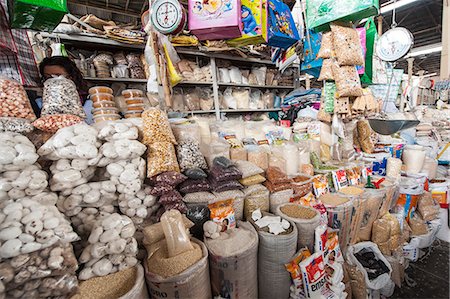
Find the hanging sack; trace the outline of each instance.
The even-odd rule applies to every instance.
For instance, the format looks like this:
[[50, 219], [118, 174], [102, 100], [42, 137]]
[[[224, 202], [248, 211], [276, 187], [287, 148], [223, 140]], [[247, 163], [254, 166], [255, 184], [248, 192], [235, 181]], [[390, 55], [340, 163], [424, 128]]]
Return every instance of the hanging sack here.
[[64, 16], [68, 12], [66, 0], [17, 0], [13, 1], [9, 0], [8, 4], [11, 28], [22, 29], [32, 29], [38, 31], [43, 31], [52, 32], [61, 21]]
[[378, 33], [377, 32], [376, 26], [373, 18], [371, 18], [365, 23], [366, 35], [366, 48], [365, 61], [364, 72], [361, 78], [361, 83], [372, 84], [374, 58], [375, 42]]
[[280, 0], [268, 0], [268, 41], [267, 43], [269, 46], [287, 49], [296, 43], [300, 38], [299, 33], [297, 29], [291, 12], [288, 6]]

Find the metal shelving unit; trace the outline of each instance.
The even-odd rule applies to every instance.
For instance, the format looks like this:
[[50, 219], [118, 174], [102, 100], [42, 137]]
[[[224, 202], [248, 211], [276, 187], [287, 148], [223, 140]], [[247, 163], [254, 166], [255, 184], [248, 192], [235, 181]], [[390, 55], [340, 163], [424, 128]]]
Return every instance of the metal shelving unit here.
[[[217, 119], [220, 119], [222, 113], [240, 113], [263, 112], [272, 112], [281, 111], [281, 108], [265, 109], [241, 109], [237, 110], [229, 109], [220, 109], [219, 100], [219, 88], [226, 87], [238, 87], [262, 89], [264, 90], [273, 89], [294, 90], [295, 86], [265, 86], [246, 84], [226, 83], [218, 82], [216, 60], [226, 60], [243, 63], [265, 65], [275, 67], [275, 64], [269, 60], [255, 58], [251, 57], [247, 58], [212, 52], [208, 52], [184, 48], [177, 48], [177, 54], [198, 57], [202, 57], [210, 60], [212, 78], [213, 82], [199, 82], [187, 81], [179, 83], [177, 86], [203, 86], [212, 87], [213, 91], [215, 109], [210, 111], [185, 111], [182, 113], [191, 114], [208, 114], [215, 113]], [[100, 36], [92, 34], [74, 34], [48, 33], [42, 32], [38, 34], [43, 38], [55, 38], [66, 44], [85, 49], [102, 50], [121, 49], [129, 51], [143, 51], [146, 45], [142, 44], [137, 45], [123, 43]], [[85, 80], [92, 82], [97, 82], [112, 83], [116, 82], [133, 83], [139, 83], [143, 84], [147, 82], [147, 79], [116, 78], [102, 78], [86, 77]]]

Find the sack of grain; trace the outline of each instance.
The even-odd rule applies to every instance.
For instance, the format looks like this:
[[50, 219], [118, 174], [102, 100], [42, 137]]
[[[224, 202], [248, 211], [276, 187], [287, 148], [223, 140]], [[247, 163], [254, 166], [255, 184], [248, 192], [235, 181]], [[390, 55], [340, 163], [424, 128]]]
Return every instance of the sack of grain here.
[[202, 257], [199, 261], [181, 273], [177, 275], [168, 278], [164, 278], [148, 271], [148, 263], [144, 263], [146, 281], [152, 298], [182, 298], [211, 299], [211, 294], [209, 273], [208, 260], [208, 251], [204, 243], [193, 238], [192, 241], [198, 244], [202, 250]]
[[314, 241], [315, 229], [320, 223], [320, 213], [315, 209], [310, 207], [302, 206], [298, 204], [286, 203], [278, 206], [276, 210], [276, 215], [280, 216], [285, 219], [289, 221], [294, 222], [297, 227], [298, 231], [298, 239], [297, 237], [298, 248], [302, 248], [307, 246], [310, 251], [314, 253]]
[[[291, 279], [290, 273], [286, 271], [285, 264], [288, 263], [296, 252], [297, 246], [297, 238], [298, 234], [297, 227], [290, 221], [291, 226], [286, 232], [278, 235], [275, 235], [265, 231], [259, 230], [258, 233], [259, 238], [258, 255], [258, 288], [259, 298], [264, 299], [281, 298], [289, 298]], [[273, 214], [264, 214], [264, 216]]]
[[71, 299], [91, 298], [92, 299], [110, 298], [127, 299], [146, 299], [150, 298], [144, 279], [144, 268], [139, 264], [134, 267], [123, 270], [106, 276], [96, 277], [80, 282], [78, 294], [74, 295]]
[[258, 250], [258, 235], [252, 225], [247, 222], [238, 221], [238, 228], [222, 234], [218, 239], [206, 239], [205, 242], [209, 252], [210, 260], [210, 264], [211, 284], [213, 296], [218, 296], [233, 299], [237, 298], [254, 299], [258, 298], [257, 258]]

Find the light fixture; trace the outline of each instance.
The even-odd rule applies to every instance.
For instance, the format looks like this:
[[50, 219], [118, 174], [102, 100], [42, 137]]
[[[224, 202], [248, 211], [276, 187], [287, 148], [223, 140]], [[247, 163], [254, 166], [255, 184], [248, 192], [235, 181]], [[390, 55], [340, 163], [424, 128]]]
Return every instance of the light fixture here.
[[423, 55], [425, 55], [442, 51], [442, 45], [440, 44], [435, 44], [429, 46], [419, 47], [415, 49], [412, 49], [411, 53], [408, 54], [405, 58], [415, 57]]
[[383, 14], [384, 14], [393, 10], [394, 8], [397, 9], [404, 6], [408, 5], [415, 2], [420, 1], [418, 0], [400, 0], [387, 5], [381, 7], [380, 9], [380, 13]]

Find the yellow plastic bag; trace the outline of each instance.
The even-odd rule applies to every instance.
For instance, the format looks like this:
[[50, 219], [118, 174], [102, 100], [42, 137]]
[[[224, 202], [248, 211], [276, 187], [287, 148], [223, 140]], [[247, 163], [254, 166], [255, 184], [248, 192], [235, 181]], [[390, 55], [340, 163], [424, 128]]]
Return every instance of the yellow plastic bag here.
[[164, 51], [166, 58], [167, 64], [167, 68], [169, 76], [170, 83], [172, 87], [176, 85], [182, 81], [182, 77], [178, 73], [175, 68], [172, 61], [171, 61], [166, 45], [163, 45]]

